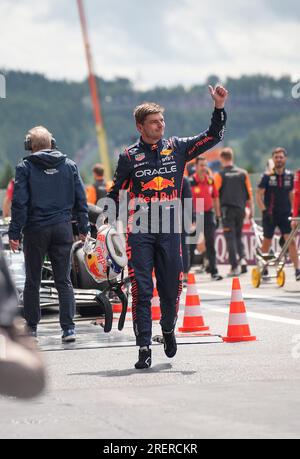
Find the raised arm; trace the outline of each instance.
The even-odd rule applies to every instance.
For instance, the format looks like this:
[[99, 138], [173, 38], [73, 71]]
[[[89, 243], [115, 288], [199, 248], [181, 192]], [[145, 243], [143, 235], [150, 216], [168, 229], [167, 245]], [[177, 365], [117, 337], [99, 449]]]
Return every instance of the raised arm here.
[[207, 130], [196, 136], [187, 138], [173, 138], [174, 142], [185, 157], [185, 161], [187, 162], [197, 157], [201, 154], [212, 148], [223, 140], [227, 116], [224, 108], [226, 100], [228, 96], [228, 91], [219, 85], [214, 88], [209, 85], [209, 90], [214, 103], [215, 108], [212, 117], [210, 126]]

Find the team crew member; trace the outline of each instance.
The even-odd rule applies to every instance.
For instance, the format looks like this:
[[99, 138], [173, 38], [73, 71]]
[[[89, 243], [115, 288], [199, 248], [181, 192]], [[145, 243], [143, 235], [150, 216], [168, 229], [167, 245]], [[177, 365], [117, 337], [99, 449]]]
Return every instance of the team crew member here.
[[[264, 239], [262, 245], [262, 253], [268, 253], [271, 247], [272, 241], [276, 228], [279, 228], [284, 239], [288, 239], [292, 229], [289, 219], [292, 213], [294, 181], [293, 173], [286, 169], [287, 153], [284, 148], [278, 147], [273, 152], [272, 156], [275, 167], [272, 174], [264, 174], [258, 186], [257, 195], [257, 203], [263, 214], [263, 223]], [[299, 258], [295, 241], [292, 241], [289, 248], [290, 256], [295, 268], [296, 281], [300, 280]]]
[[[163, 139], [165, 124], [163, 113], [164, 109], [158, 105], [151, 103], [146, 103], [137, 107], [134, 112], [137, 130], [141, 133], [140, 140], [120, 155], [113, 186], [108, 196], [117, 202], [120, 189], [129, 189], [131, 198], [137, 200], [151, 214], [152, 203], [159, 201], [171, 204], [180, 199], [183, 176], [186, 163], [217, 144], [223, 139], [226, 117], [224, 106], [228, 93], [223, 87], [217, 86], [214, 88], [210, 87], [210, 92], [215, 104], [215, 108], [209, 129], [195, 137], [185, 138], [172, 137], [167, 140]], [[176, 354], [177, 348], [174, 330], [176, 322], [182, 283], [182, 262], [180, 254], [180, 242], [181, 236], [179, 232], [164, 232], [160, 229], [156, 232], [137, 232], [133, 231], [132, 223], [134, 216], [130, 216], [128, 232], [128, 246], [129, 272], [132, 284], [133, 304], [133, 321], [137, 344], [140, 348], [138, 361], [135, 365], [137, 369], [148, 368], [151, 364], [151, 351], [149, 347], [151, 343], [151, 302], [153, 289], [152, 272], [154, 267], [156, 275], [162, 315], [161, 323], [164, 340], [165, 353], [170, 358]]]
[[247, 272], [247, 262], [245, 259], [245, 251], [242, 239], [242, 231], [245, 214], [245, 209], [247, 205], [250, 210], [249, 218], [253, 218], [254, 210], [252, 187], [248, 173], [244, 170], [237, 167], [234, 163], [234, 151], [230, 148], [224, 148], [220, 155], [220, 159], [223, 170], [215, 175], [215, 183], [219, 192], [221, 208], [223, 228], [229, 255], [229, 261], [231, 265], [231, 270], [228, 276], [232, 277], [240, 274], [239, 263], [241, 268], [241, 273]]
[[40, 320], [39, 292], [41, 279], [41, 272], [45, 254], [49, 256], [53, 269], [55, 284], [58, 291], [60, 307], [60, 322], [63, 333], [62, 337], [63, 341], [75, 341], [75, 328], [73, 320], [75, 309], [74, 293], [70, 278], [70, 256], [73, 239], [72, 224], [72, 212], [73, 208], [77, 217], [81, 239], [84, 240], [88, 230], [88, 211], [84, 188], [76, 164], [60, 152], [55, 149], [55, 140], [46, 128], [40, 126], [32, 129], [28, 132], [25, 142], [25, 149], [33, 152], [16, 167], [15, 189], [12, 205], [12, 219], [9, 230], [10, 246], [12, 250], [19, 250], [22, 229], [24, 236], [24, 247], [26, 278], [23, 297], [25, 319], [32, 335], [37, 336], [37, 326]]
[[209, 263], [209, 270], [212, 280], [218, 281], [223, 279], [218, 273], [216, 262], [215, 237], [215, 232], [217, 227], [217, 223], [221, 218], [221, 212], [220, 207], [219, 194], [214, 182], [214, 178], [209, 175], [207, 160], [203, 157], [199, 156], [196, 161], [196, 171], [191, 180], [194, 209], [196, 213], [203, 211], [202, 204], [204, 200], [204, 232], [206, 248], [206, 252]]
[[11, 179], [7, 187], [6, 193], [3, 202], [3, 217], [6, 218], [11, 216], [11, 205], [13, 197], [14, 189], [14, 179]]
[[87, 202], [96, 206], [100, 199], [105, 198], [107, 194], [106, 184], [104, 178], [104, 167], [100, 164], [98, 163], [94, 165], [92, 170], [93, 174], [94, 181], [93, 185], [86, 186], [86, 190]]

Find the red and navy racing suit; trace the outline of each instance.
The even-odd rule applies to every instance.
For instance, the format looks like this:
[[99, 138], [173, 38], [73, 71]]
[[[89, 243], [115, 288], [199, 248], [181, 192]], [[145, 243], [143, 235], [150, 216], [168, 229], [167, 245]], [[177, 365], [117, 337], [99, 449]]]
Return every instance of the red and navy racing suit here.
[[[185, 166], [187, 162], [215, 146], [223, 139], [226, 120], [226, 113], [224, 109], [215, 109], [209, 129], [195, 137], [185, 138], [172, 137], [167, 140], [163, 139], [154, 145], [147, 144], [141, 139], [120, 155], [113, 185], [107, 196], [117, 203], [120, 190], [129, 189], [130, 198], [141, 204], [149, 211], [154, 202], [163, 202], [168, 204], [180, 200]], [[180, 296], [182, 288], [182, 265], [180, 241], [181, 234], [172, 230], [167, 233], [162, 231], [152, 232], [150, 227], [144, 232], [132, 232], [132, 215], [129, 219], [127, 238], [127, 253], [129, 261], [129, 274], [131, 279], [133, 302], [132, 306], [134, 329], [138, 346], [147, 346], [151, 344], [151, 331], [152, 327], [151, 312], [151, 301], [153, 293], [153, 285], [152, 274], [154, 268], [157, 281], [157, 287], [160, 298], [161, 314], [161, 326], [164, 331], [172, 331], [176, 323]]]

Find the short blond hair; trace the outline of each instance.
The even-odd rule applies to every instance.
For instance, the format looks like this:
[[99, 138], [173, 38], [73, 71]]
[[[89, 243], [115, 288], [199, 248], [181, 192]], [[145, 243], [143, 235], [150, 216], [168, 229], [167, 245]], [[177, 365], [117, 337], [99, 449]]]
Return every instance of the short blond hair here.
[[164, 107], [161, 106], [155, 103], [147, 102], [144, 103], [136, 107], [134, 111], [134, 117], [137, 124], [143, 124], [145, 120], [148, 115], [160, 113], [163, 114], [165, 110]]
[[29, 130], [27, 136], [29, 136], [31, 140], [32, 151], [39, 151], [45, 149], [51, 149], [52, 138], [52, 134], [43, 126], [37, 126]]
[[223, 160], [228, 161], [232, 161], [234, 158], [234, 153], [232, 148], [228, 147], [221, 150], [220, 156]]

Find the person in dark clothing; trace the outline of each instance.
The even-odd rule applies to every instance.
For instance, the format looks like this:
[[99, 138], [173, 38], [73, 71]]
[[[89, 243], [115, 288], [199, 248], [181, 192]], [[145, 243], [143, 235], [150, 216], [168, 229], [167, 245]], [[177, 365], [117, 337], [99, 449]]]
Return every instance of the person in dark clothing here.
[[[129, 220], [127, 239], [128, 245], [129, 273], [132, 284], [133, 306], [133, 322], [137, 345], [139, 346], [139, 360], [134, 366], [138, 369], [150, 368], [151, 364], [151, 331], [152, 327], [151, 314], [151, 302], [153, 290], [152, 272], [154, 267], [156, 275], [162, 315], [161, 324], [164, 341], [165, 354], [170, 358], [174, 357], [178, 349], [174, 333], [182, 287], [182, 261], [180, 251], [181, 234], [172, 228], [167, 231], [162, 229], [166, 219], [159, 212], [158, 225], [152, 225], [152, 215], [157, 203], [165, 208], [174, 209], [175, 217], [174, 221], [179, 221], [179, 216], [174, 208], [181, 198], [182, 182], [186, 163], [217, 144], [223, 139], [226, 120], [225, 103], [228, 93], [222, 86], [209, 87], [215, 106], [210, 127], [205, 132], [194, 137], [186, 138], [171, 137], [170, 139], [163, 139], [165, 124], [163, 115], [164, 109], [155, 103], [146, 103], [136, 107], [134, 114], [137, 128], [141, 135], [140, 140], [120, 155], [113, 186], [107, 197], [118, 205], [120, 190], [130, 189], [130, 198], [134, 205]], [[136, 213], [141, 221], [143, 215], [150, 216], [145, 228], [137, 230]], [[113, 221], [113, 216], [108, 220]]]
[[[257, 203], [263, 215], [263, 224], [264, 238], [261, 249], [263, 253], [268, 253], [271, 247], [273, 237], [277, 226], [279, 228], [284, 239], [287, 240], [292, 230], [290, 219], [292, 213], [294, 181], [294, 176], [292, 172], [286, 169], [287, 153], [284, 148], [278, 147], [273, 151], [272, 158], [274, 162], [274, 170], [267, 174], [264, 174], [258, 186], [257, 195]], [[295, 240], [293, 240], [289, 247], [290, 257], [294, 264], [296, 281], [300, 281], [299, 257]]]
[[231, 265], [231, 270], [228, 276], [230, 277], [240, 275], [239, 264], [241, 269], [241, 273], [247, 272], [247, 262], [245, 258], [245, 252], [242, 240], [242, 232], [245, 215], [245, 209], [248, 204], [250, 211], [249, 219], [253, 217], [254, 208], [252, 188], [248, 172], [237, 167], [234, 163], [234, 154], [232, 148], [227, 148], [222, 150], [220, 158], [223, 170], [215, 175], [215, 183], [219, 192], [222, 216], [223, 229], [226, 240], [229, 257], [229, 261]]
[[98, 205], [99, 200], [105, 198], [107, 194], [106, 183], [104, 179], [104, 167], [100, 164], [98, 163], [93, 166], [92, 172], [93, 172], [94, 181], [93, 185], [86, 186], [86, 190], [87, 200], [89, 204]]
[[[203, 157], [200, 156], [196, 161], [196, 169], [194, 174], [191, 179], [191, 186], [195, 213], [204, 211], [204, 233], [206, 249], [206, 253], [209, 263], [209, 270], [212, 280], [217, 281], [222, 280], [222, 276], [219, 275], [217, 267], [215, 243], [215, 235], [218, 224], [221, 217], [220, 208], [219, 194], [216, 188], [213, 177], [208, 172], [207, 160]], [[204, 210], [202, 208], [204, 203]]]
[[73, 240], [72, 223], [72, 210], [77, 215], [80, 237], [84, 241], [89, 228], [88, 223], [88, 211], [84, 188], [79, 172], [75, 163], [55, 149], [54, 140], [46, 128], [40, 126], [30, 130], [25, 141], [25, 149], [33, 152], [17, 165], [14, 194], [12, 205], [12, 218], [9, 230], [10, 247], [14, 251], [20, 248], [21, 231], [25, 237], [23, 242], [25, 261], [26, 279], [23, 296], [25, 320], [33, 336], [37, 335], [37, 326], [40, 320], [39, 292], [41, 280], [41, 271], [46, 253], [52, 263], [55, 285], [58, 291], [60, 307], [60, 322], [63, 333], [62, 337], [63, 341], [75, 341], [75, 326], [73, 320], [75, 309], [75, 302], [73, 289], [70, 277], [70, 257]]

